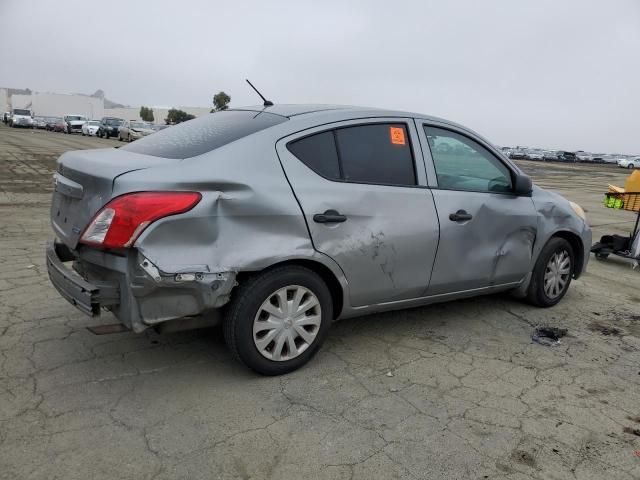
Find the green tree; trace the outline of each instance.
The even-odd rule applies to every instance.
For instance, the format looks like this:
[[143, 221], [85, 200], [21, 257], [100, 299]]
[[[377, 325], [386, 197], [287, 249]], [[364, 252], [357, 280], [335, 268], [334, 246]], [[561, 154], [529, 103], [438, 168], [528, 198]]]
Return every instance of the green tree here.
[[153, 122], [154, 118], [153, 109], [148, 107], [142, 106], [140, 110], [139, 114], [142, 120], [148, 122]]
[[231, 99], [232, 98], [223, 91], [221, 91], [213, 96], [213, 101], [214, 109], [211, 111], [219, 111], [227, 109]]
[[181, 110], [172, 108], [168, 112], [167, 118], [165, 118], [165, 124], [176, 124], [193, 119], [196, 117]]

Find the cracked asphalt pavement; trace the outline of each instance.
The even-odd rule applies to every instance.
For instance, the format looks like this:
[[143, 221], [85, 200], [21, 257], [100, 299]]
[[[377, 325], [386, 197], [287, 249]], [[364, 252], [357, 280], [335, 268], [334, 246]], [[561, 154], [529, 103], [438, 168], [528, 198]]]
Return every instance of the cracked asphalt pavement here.
[[[0, 126], [0, 479], [298, 479], [640, 479], [640, 272], [622, 260], [590, 261], [589, 272], [573, 284], [564, 300], [553, 309], [537, 309], [502, 294], [336, 322], [323, 349], [307, 367], [280, 378], [259, 377], [232, 360], [217, 329], [159, 335], [153, 331], [95, 336], [85, 327], [115, 322], [109, 313], [95, 320], [84, 316], [60, 297], [47, 280], [43, 247], [52, 234], [48, 219], [52, 169], [57, 156], [64, 150], [113, 145], [118, 142]], [[605, 233], [628, 233], [632, 227], [632, 214], [604, 209], [600, 203], [608, 182], [623, 185], [627, 172], [610, 166], [521, 163], [540, 185], [555, 189], [586, 208], [596, 238]], [[559, 346], [549, 347], [532, 342], [531, 335], [538, 324], [569, 329]]]

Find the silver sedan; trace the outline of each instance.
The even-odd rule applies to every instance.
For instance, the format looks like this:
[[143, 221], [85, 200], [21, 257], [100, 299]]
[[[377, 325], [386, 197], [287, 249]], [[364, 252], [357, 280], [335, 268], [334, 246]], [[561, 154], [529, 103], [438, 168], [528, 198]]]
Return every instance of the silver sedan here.
[[564, 297], [572, 280], [586, 271], [592, 235], [582, 208], [558, 195], [540, 188], [486, 139], [453, 122], [416, 113], [324, 105], [279, 105], [226, 110], [185, 122], [120, 148], [68, 152], [59, 157], [50, 219], [57, 239], [46, 248], [50, 279], [63, 297], [90, 316], [106, 309], [134, 332], [164, 325], [180, 328], [222, 322], [226, 341], [237, 358], [255, 371], [269, 375], [288, 373], [311, 359], [327, 336], [333, 320], [505, 291], [541, 307], [552, 307]]

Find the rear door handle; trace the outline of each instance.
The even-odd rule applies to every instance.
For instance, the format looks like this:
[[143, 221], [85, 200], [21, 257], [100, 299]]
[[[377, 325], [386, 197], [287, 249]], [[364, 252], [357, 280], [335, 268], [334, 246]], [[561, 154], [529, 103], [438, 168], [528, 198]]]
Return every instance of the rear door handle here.
[[449, 215], [449, 219], [452, 221], [459, 222], [467, 221], [472, 219], [472, 215], [468, 213], [464, 210], [459, 210], [455, 213], [453, 213]]
[[328, 210], [321, 214], [315, 214], [313, 217], [314, 222], [319, 223], [341, 223], [346, 221], [347, 217], [341, 214], [335, 210]]

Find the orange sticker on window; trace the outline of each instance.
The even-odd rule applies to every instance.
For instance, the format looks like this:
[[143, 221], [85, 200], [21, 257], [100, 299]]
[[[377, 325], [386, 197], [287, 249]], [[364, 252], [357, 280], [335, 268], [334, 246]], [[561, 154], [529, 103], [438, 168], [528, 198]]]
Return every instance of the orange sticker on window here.
[[390, 135], [391, 143], [395, 145], [405, 145], [405, 138], [404, 129], [400, 127], [390, 127]]

